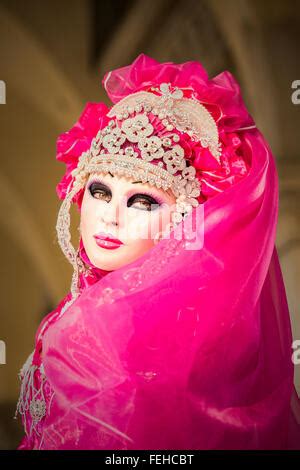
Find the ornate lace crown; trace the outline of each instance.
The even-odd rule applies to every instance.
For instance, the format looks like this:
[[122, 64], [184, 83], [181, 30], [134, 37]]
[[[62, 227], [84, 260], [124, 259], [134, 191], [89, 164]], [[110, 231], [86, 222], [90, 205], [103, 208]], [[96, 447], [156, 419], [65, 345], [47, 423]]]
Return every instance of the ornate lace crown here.
[[[147, 182], [165, 190], [171, 188], [176, 198], [177, 208], [178, 213], [186, 213], [199, 204], [196, 198], [200, 195], [200, 182], [197, 178], [195, 167], [188, 165], [183, 147], [179, 144], [180, 138], [176, 130], [188, 134], [192, 140], [199, 141], [203, 147], [207, 147], [215, 158], [219, 161], [220, 151], [218, 128], [213, 118], [206, 108], [193, 98], [184, 98], [182, 89], [175, 88], [171, 91], [170, 84], [164, 83], [158, 88], [152, 88], [153, 92], [142, 91], [129, 95], [113, 106], [107, 115], [112, 119], [105, 128], [101, 129], [93, 140], [89, 151], [85, 152], [80, 156], [77, 168], [71, 173], [75, 178], [74, 185], [82, 185], [87, 173], [100, 171], [124, 174], [131, 177], [138, 175], [142, 182]], [[150, 120], [156, 117], [160, 120], [160, 126], [163, 130], [159, 136], [154, 135], [156, 131]]]

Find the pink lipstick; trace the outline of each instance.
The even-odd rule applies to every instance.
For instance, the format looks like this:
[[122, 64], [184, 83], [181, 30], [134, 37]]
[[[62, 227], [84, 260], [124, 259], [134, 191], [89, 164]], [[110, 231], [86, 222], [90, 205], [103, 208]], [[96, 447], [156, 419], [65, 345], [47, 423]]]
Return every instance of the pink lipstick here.
[[94, 235], [95, 240], [98, 246], [108, 249], [115, 249], [119, 247], [124, 244], [120, 240], [115, 238], [111, 235], [106, 233], [101, 232], [99, 233]]

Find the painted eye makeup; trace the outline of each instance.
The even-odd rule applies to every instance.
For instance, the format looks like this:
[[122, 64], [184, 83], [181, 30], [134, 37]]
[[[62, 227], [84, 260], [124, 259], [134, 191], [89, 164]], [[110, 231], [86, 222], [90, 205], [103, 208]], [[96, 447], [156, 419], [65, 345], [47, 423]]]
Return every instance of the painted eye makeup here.
[[[127, 202], [127, 206], [130, 207], [143, 210], [150, 211], [156, 210], [162, 205], [163, 201], [159, 200], [158, 200], [157, 196], [154, 197], [147, 193], [136, 193], [130, 197], [129, 198]], [[139, 206], [135, 207], [136, 204], [139, 204]]]
[[[154, 193], [150, 191], [140, 193], [132, 190], [128, 196], [127, 207], [131, 207], [135, 209], [142, 210], [151, 211], [159, 209], [159, 207], [165, 203], [163, 199], [159, 197]], [[88, 189], [92, 197], [100, 200], [104, 200], [107, 202], [111, 201], [112, 193], [109, 187], [98, 179], [94, 180], [91, 180], [88, 185]]]
[[91, 181], [89, 184], [88, 189], [93, 198], [106, 200], [108, 203], [112, 196], [110, 189], [104, 184], [99, 181]]

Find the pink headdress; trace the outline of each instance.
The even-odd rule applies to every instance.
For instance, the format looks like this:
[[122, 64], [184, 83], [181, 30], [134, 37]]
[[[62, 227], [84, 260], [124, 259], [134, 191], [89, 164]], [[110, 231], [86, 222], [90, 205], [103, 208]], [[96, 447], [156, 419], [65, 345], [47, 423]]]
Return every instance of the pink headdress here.
[[88, 173], [100, 171], [122, 174], [128, 176], [139, 175], [141, 180], [166, 190], [171, 188], [176, 198], [176, 212], [172, 214], [173, 220], [167, 230], [172, 230], [193, 208], [238, 182], [249, 170], [251, 162], [247, 161], [239, 131], [256, 127], [242, 102], [238, 85], [228, 71], [210, 80], [202, 66], [197, 61], [178, 65], [171, 63], [160, 64], [142, 53], [131, 65], [105, 74], [103, 85], [114, 104], [109, 110], [104, 104], [88, 103], [79, 120], [72, 129], [59, 137], [57, 144], [57, 159], [66, 162], [67, 171], [56, 189], [60, 199], [67, 199], [62, 205], [58, 218], [57, 229], [59, 242], [65, 254], [75, 268], [72, 289], [75, 296], [79, 293], [77, 266], [82, 270], [84, 265], [69, 242], [68, 212], [71, 202], [76, 202], [80, 206]]
[[[164, 124], [165, 116], [145, 111], [153, 127], [153, 134], [161, 137], [176, 134], [175, 140], [177, 144], [183, 147], [185, 152], [184, 158], [195, 168], [197, 178], [201, 183], [201, 192], [197, 199], [202, 203], [211, 196], [229, 187], [243, 177], [247, 172], [251, 163], [246, 161], [242, 149], [242, 142], [237, 132], [246, 128], [253, 127], [254, 123], [243, 103], [238, 84], [229, 72], [224, 72], [210, 80], [199, 62], [189, 62], [182, 64], [165, 63], [161, 64], [142, 53], [131, 65], [107, 73], [102, 82], [113, 104], [121, 101], [123, 109], [127, 106], [138, 110], [133, 109], [133, 116], [140, 114], [143, 108], [137, 104], [145, 98], [136, 94], [144, 91], [153, 95], [154, 99], [163, 94], [163, 104], [169, 99], [169, 105], [179, 104], [179, 113], [181, 113], [182, 97], [202, 106], [195, 109], [186, 109], [189, 114], [196, 114], [201, 127], [209, 127], [205, 121], [210, 120], [217, 129], [217, 141], [220, 145], [220, 154], [216, 151], [214, 156], [205, 140], [192, 135], [191, 131], [183, 132], [182, 128], [169, 130]], [[64, 199], [75, 179], [71, 172], [77, 168], [80, 156], [91, 149], [91, 145], [99, 130], [103, 130], [114, 117], [120, 117], [120, 108], [113, 107], [113, 112], [101, 103], [88, 103], [78, 121], [71, 130], [60, 135], [57, 142], [57, 159], [66, 163], [67, 169], [65, 175], [57, 186], [57, 192], [60, 199]], [[137, 151], [140, 159], [141, 150], [134, 145], [130, 145]], [[123, 143], [119, 149], [126, 148], [128, 144]], [[154, 156], [151, 164], [158, 164]], [[147, 101], [148, 109], [152, 105]], [[124, 113], [128, 117], [128, 111]]]

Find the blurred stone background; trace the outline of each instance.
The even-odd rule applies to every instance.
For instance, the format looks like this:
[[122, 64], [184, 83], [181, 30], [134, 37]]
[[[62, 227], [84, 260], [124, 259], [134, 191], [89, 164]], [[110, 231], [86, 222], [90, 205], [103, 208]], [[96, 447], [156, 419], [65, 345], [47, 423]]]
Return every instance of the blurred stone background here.
[[[101, 79], [108, 70], [128, 64], [142, 51], [160, 61], [175, 61], [200, 60], [212, 77], [225, 69], [232, 71], [240, 83], [245, 101], [257, 124], [268, 139], [277, 161], [280, 183], [280, 211], [277, 238], [277, 246], [283, 271], [291, 315], [294, 338], [300, 340], [299, 299], [300, 261], [300, 153], [299, 140], [300, 106], [292, 103], [292, 82], [300, 79], [300, 0], [148, 0], [0, 0], [0, 79], [6, 83], [6, 105], [0, 105], [0, 124], [1, 128], [0, 151], [1, 158], [0, 185], [1, 290], [0, 337], [6, 344], [6, 365], [0, 365], [0, 449], [15, 449], [23, 433], [20, 422], [12, 419], [19, 391], [18, 371], [33, 348], [34, 334], [42, 317], [55, 307], [69, 289], [72, 270], [56, 243], [55, 225], [59, 204], [54, 188], [64, 171], [64, 165], [55, 161], [56, 140], [59, 134], [69, 129], [78, 118], [87, 101], [107, 101], [101, 86]], [[300, 394], [299, 364], [295, 369], [295, 382]]]

